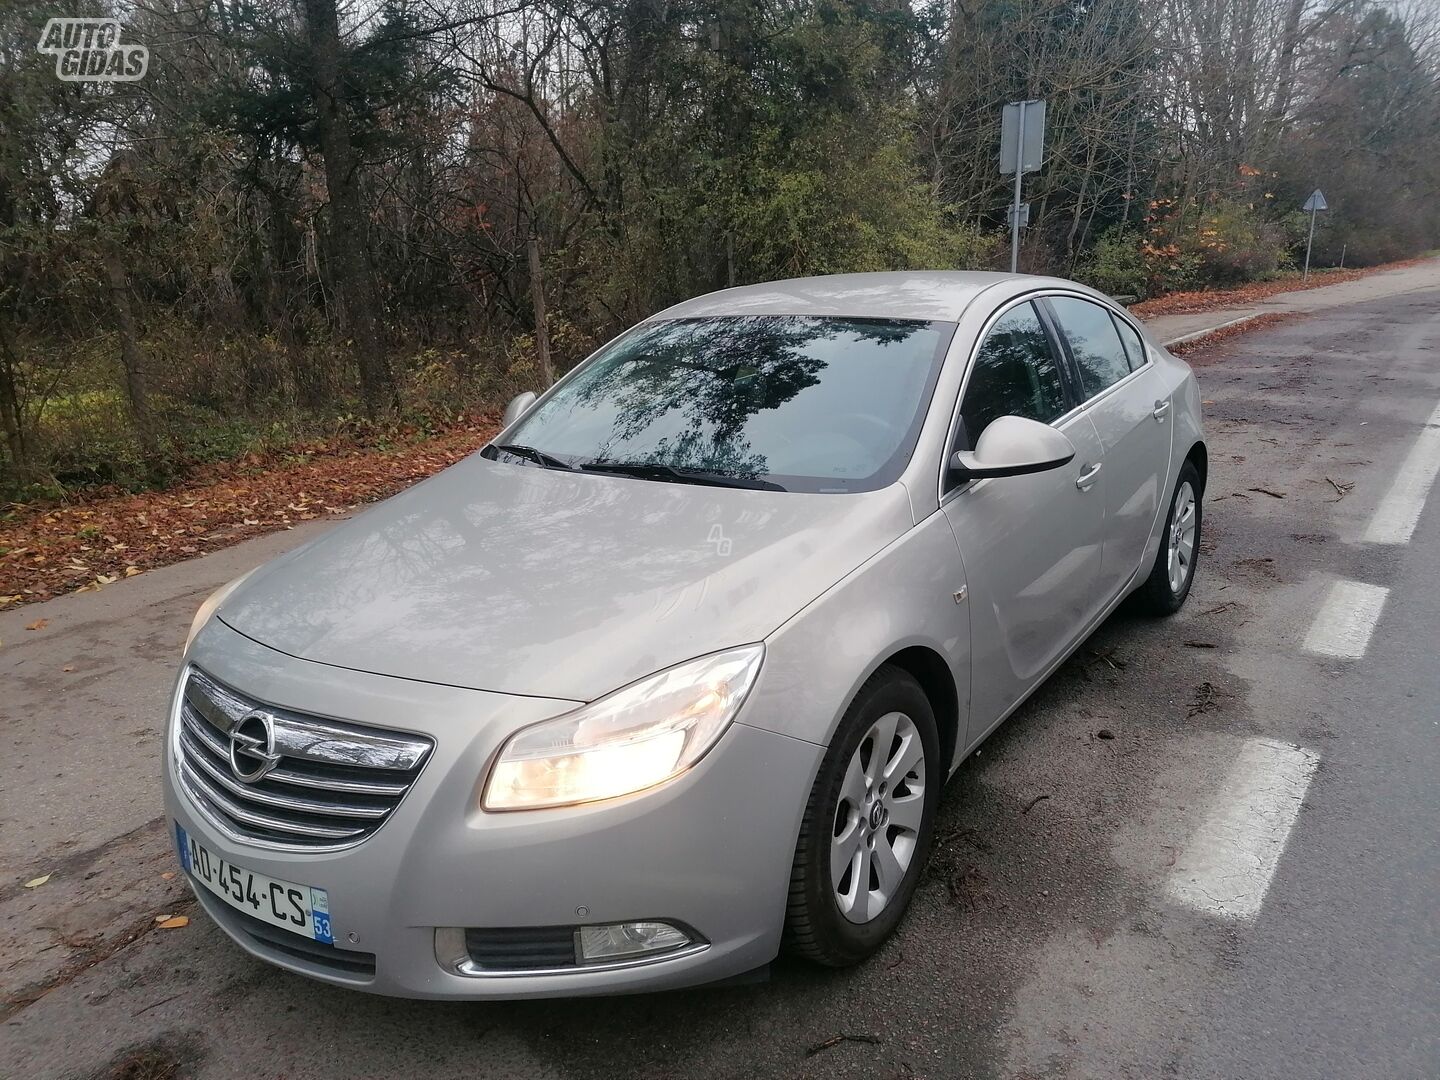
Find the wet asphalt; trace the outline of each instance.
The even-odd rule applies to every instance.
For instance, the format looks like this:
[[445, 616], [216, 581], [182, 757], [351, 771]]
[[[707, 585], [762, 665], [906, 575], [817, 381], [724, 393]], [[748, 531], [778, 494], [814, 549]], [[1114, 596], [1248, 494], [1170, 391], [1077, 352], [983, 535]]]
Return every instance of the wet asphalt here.
[[[38, 609], [0, 615], [0, 724], [7, 752], [0, 764], [0, 1077], [874, 1077], [1432, 1077], [1440, 1075], [1440, 750], [1440, 498], [1431, 498], [1409, 545], [1377, 548], [1358, 539], [1440, 396], [1440, 291], [1431, 289], [1312, 314], [1192, 353], [1205, 401], [1212, 459], [1200, 574], [1185, 610], [1164, 622], [1119, 612], [959, 770], [946, 789], [929, 873], [899, 934], [866, 966], [841, 973], [777, 962], [766, 983], [643, 997], [513, 1004], [442, 1004], [390, 1001], [320, 985], [258, 963], [230, 944], [165, 873], [174, 869], [154, 787], [161, 711], [189, 613], [209, 588], [297, 538], [276, 536], [90, 595], [50, 603], [48, 638], [21, 630]], [[1164, 887], [1247, 739], [1276, 739], [1318, 754], [1319, 764], [1257, 917], [1227, 920], [1178, 905]], [[1364, 658], [1342, 661], [1308, 656], [1302, 646], [1329, 584], [1342, 577], [1391, 590]], [[155, 914], [191, 914], [183, 930], [150, 930]], [[19, 882], [49, 871], [54, 880], [28, 891]]]

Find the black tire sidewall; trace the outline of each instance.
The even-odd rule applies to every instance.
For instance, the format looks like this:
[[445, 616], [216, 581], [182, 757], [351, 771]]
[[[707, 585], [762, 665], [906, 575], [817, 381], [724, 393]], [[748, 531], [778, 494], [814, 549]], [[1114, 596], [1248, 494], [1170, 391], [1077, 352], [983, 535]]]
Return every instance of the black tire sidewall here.
[[[815, 805], [807, 826], [814, 832], [806, 849], [803, 888], [810, 928], [829, 963], [846, 964], [862, 961], [878, 949], [899, 924], [922, 875], [929, 852], [943, 777], [937, 724], [928, 698], [913, 677], [897, 668], [881, 669], [861, 690], [839, 726], [819, 770], [812, 795]], [[831, 833], [846, 767], [875, 720], [889, 712], [902, 712], [913, 721], [924, 746], [926, 769], [925, 803], [915, 852], [899, 890], [878, 917], [861, 925], [845, 919], [835, 900], [830, 868]]]

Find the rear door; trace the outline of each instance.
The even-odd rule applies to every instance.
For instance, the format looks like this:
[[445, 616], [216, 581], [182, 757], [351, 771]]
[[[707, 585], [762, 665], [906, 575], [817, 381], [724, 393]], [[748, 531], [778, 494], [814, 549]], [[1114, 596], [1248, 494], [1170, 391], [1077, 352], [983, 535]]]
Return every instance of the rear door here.
[[1096, 302], [1074, 296], [1054, 295], [1045, 300], [1068, 352], [1077, 390], [1102, 445], [1106, 520], [1100, 584], [1107, 603], [1130, 584], [1139, 570], [1166, 493], [1160, 490], [1168, 473], [1171, 442], [1168, 399], [1160, 374], [1149, 361], [1138, 334], [1123, 317]]
[[1070, 438], [1078, 454], [1067, 466], [1042, 473], [948, 484], [940, 504], [955, 533], [966, 575], [972, 646], [972, 700], [967, 746], [983, 735], [1042, 678], [1088, 626], [1104, 603], [1099, 591], [1103, 539], [1104, 503], [1100, 442], [1087, 415], [1078, 409], [1063, 368], [1062, 352], [1031, 301], [1023, 301], [999, 312], [981, 339], [963, 389], [949, 450], [972, 449], [985, 426], [1002, 415], [1017, 415], [1052, 424]]

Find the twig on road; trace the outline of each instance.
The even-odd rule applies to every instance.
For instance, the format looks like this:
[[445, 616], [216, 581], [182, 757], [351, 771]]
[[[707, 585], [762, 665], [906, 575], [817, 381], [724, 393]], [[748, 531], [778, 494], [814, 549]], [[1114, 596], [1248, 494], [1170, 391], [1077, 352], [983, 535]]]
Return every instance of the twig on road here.
[[1028, 814], [1041, 800], [1047, 800], [1052, 797], [1048, 794], [1040, 794], [1033, 798], [1025, 807], [1021, 813]]
[[183, 992], [176, 994], [153, 1003], [143, 1008], [132, 1014], [132, 1018], [137, 1017], [162, 1005], [184, 996]]
[[1261, 487], [1253, 487], [1248, 490], [1270, 496], [1277, 499], [1282, 499], [1287, 498], [1285, 494]]
[[842, 1033], [808, 1048], [805, 1053], [807, 1057], [812, 1056], [846, 1042], [859, 1042], [878, 1046], [882, 1041], [879, 1036], [868, 1034], [858, 1034]]
[[1095, 657], [1095, 661], [1102, 661], [1106, 663], [1113, 669], [1118, 671], [1123, 670], [1126, 666], [1126, 661], [1122, 659], [1116, 659], [1112, 657], [1116, 651], [1116, 647], [1112, 647], [1105, 650], [1091, 650], [1092, 657]]

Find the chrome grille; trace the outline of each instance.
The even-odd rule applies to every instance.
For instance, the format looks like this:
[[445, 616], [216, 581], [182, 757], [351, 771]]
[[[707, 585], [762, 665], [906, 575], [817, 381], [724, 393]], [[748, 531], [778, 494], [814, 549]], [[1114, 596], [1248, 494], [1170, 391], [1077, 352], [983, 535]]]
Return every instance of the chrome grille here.
[[[185, 791], [216, 825], [233, 838], [268, 847], [302, 850], [324, 850], [355, 845], [376, 831], [396, 808], [419, 773], [434, 744], [424, 737], [347, 724], [274, 708], [248, 699], [192, 666], [185, 680], [175, 738], [179, 778]], [[274, 764], [259, 780], [243, 781], [233, 766], [231, 731], [244, 720], [253, 727], [256, 715], [273, 735]]]

